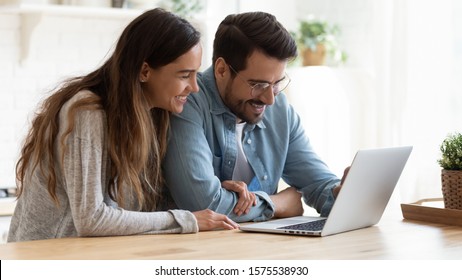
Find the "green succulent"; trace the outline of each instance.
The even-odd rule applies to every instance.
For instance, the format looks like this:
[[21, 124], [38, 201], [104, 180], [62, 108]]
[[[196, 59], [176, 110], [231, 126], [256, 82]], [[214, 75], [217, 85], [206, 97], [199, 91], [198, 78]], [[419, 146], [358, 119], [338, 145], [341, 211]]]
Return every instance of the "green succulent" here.
[[438, 160], [439, 165], [444, 169], [449, 170], [462, 170], [462, 133], [452, 133], [447, 136], [442, 143], [440, 147], [441, 155], [441, 159]]

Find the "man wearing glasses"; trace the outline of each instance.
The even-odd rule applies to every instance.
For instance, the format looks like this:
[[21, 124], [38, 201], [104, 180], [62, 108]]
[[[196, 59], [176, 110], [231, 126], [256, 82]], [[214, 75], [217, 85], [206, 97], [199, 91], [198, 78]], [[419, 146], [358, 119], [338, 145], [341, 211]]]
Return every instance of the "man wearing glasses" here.
[[[172, 116], [169, 143], [164, 163], [166, 185], [179, 208], [195, 211], [207, 208], [226, 215], [238, 222], [267, 220], [273, 217], [287, 217], [301, 215], [303, 211], [301, 199], [324, 216], [328, 215], [340, 186], [340, 179], [333, 174], [313, 150], [301, 124], [300, 119], [282, 92], [291, 81], [285, 70], [288, 61], [297, 55], [296, 45], [290, 34], [272, 15], [260, 11], [227, 16], [219, 26], [215, 36], [213, 55], [213, 66], [198, 76], [199, 94], [190, 95], [181, 114]], [[291, 187], [278, 193], [278, 184], [281, 178]]]

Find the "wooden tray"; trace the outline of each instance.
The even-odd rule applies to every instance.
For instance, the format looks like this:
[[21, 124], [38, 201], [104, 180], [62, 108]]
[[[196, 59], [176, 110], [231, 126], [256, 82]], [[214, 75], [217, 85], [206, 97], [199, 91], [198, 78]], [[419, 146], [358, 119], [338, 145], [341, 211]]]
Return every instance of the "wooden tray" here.
[[403, 215], [405, 219], [417, 220], [421, 221], [451, 225], [462, 226], [462, 210], [450, 209], [444, 208], [443, 198], [431, 198], [429, 199], [423, 199], [411, 204], [401, 204], [401, 208]]

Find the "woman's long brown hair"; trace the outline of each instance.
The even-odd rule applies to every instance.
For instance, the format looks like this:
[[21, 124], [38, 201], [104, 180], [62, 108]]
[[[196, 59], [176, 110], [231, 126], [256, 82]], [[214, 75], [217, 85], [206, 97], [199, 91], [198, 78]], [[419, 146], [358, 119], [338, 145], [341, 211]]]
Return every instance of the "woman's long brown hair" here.
[[[123, 207], [124, 203], [124, 187], [129, 187], [135, 193], [142, 211], [151, 211], [156, 209], [161, 199], [163, 180], [161, 168], [161, 162], [166, 152], [167, 136], [169, 125], [169, 112], [158, 108], [150, 109], [143, 95], [139, 79], [142, 64], [146, 62], [154, 69], [167, 65], [199, 43], [200, 35], [187, 21], [161, 9], [154, 9], [144, 13], [131, 22], [125, 29], [120, 37], [113, 54], [101, 67], [88, 75], [67, 80], [55, 93], [45, 100], [38, 113], [33, 120], [16, 166], [16, 174], [19, 197], [27, 188], [25, 180], [37, 167], [47, 182], [47, 190], [55, 203], [60, 204], [56, 195], [57, 180], [55, 143], [59, 143], [61, 150], [65, 151], [65, 139], [73, 131], [75, 114], [80, 110], [104, 110], [107, 118], [108, 132], [107, 146], [110, 159], [110, 176], [109, 195]], [[57, 140], [59, 129], [59, 113], [63, 105], [81, 90], [90, 90], [97, 96], [81, 99], [71, 107], [68, 114], [69, 126], [61, 138]]]

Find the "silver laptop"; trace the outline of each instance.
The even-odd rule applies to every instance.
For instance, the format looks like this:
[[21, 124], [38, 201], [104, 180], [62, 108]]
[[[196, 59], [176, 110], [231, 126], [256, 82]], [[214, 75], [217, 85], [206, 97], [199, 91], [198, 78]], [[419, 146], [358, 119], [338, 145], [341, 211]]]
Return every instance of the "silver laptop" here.
[[244, 231], [279, 233], [312, 236], [325, 236], [353, 230], [371, 226], [377, 223], [381, 217], [397, 183], [412, 150], [410, 146], [400, 147], [360, 150], [356, 153], [347, 176], [330, 213], [328, 218], [303, 216], [273, 220], [263, 222], [244, 225], [239, 228]]

